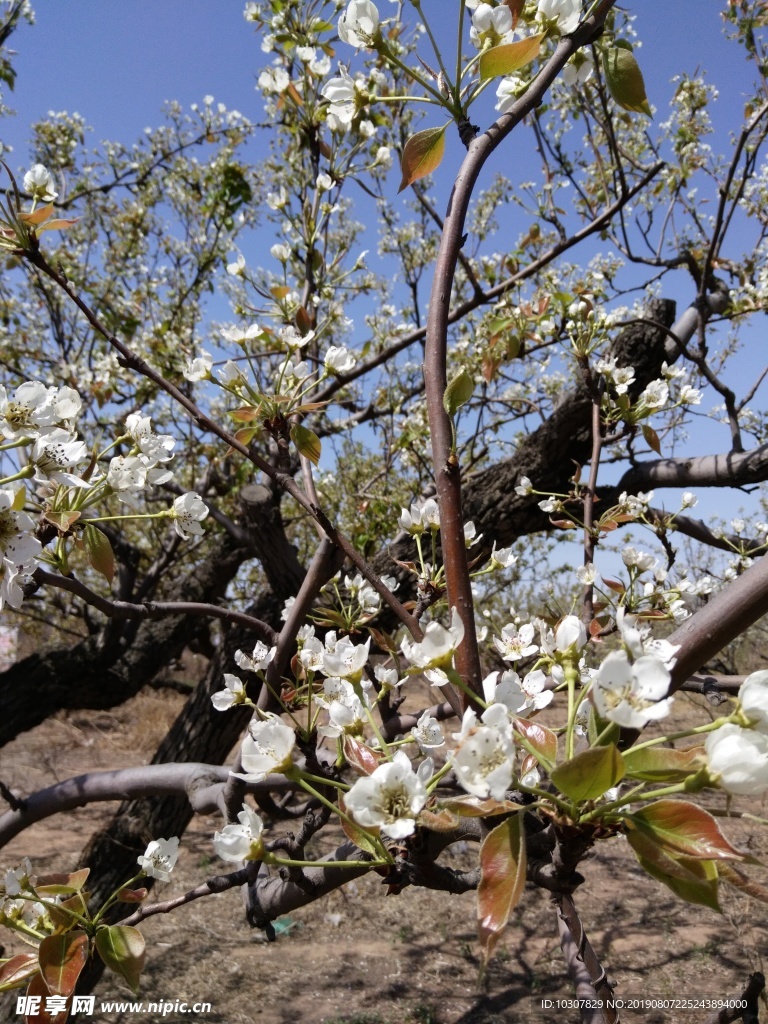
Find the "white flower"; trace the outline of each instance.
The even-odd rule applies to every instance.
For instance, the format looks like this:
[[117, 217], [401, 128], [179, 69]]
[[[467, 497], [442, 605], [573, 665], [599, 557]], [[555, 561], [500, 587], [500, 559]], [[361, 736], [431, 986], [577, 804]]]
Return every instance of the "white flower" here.
[[635, 377], [635, 372], [633, 367], [629, 366], [617, 367], [613, 376], [613, 381], [616, 393], [621, 395], [626, 393], [630, 384], [634, 383]]
[[307, 344], [314, 338], [315, 334], [312, 330], [303, 335], [292, 325], [287, 325], [279, 330], [279, 336], [284, 345], [292, 349], [299, 349], [303, 347]]
[[204, 351], [200, 355], [188, 362], [183, 374], [184, 378], [190, 381], [196, 381], [210, 379], [210, 374], [213, 363], [213, 358], [208, 352]]
[[317, 176], [316, 183], [317, 189], [320, 191], [328, 191], [333, 187], [334, 183], [333, 178], [326, 172], [322, 172]]
[[759, 732], [743, 729], [729, 722], [708, 735], [705, 744], [709, 771], [723, 789], [734, 795], [759, 795], [768, 788], [768, 737]]
[[49, 433], [36, 439], [30, 455], [30, 462], [35, 468], [35, 480], [41, 484], [48, 478], [58, 484], [79, 487], [90, 486], [85, 480], [67, 471], [67, 470], [88, 459], [88, 449], [84, 443], [73, 439], [69, 432], [60, 428], [56, 428]]
[[235, 662], [239, 667], [252, 672], [261, 672], [266, 670], [269, 664], [274, 658], [276, 651], [276, 647], [268, 648], [262, 641], [257, 641], [250, 656], [246, 654], [241, 650], [236, 651], [234, 657]]
[[590, 562], [585, 565], [581, 566], [576, 569], [576, 576], [581, 583], [586, 586], [591, 586], [597, 578], [597, 570], [593, 563]]
[[574, 615], [567, 615], [556, 626], [554, 640], [556, 651], [563, 653], [573, 649], [579, 651], [587, 644], [587, 635], [586, 628], [580, 618]]
[[291, 250], [288, 245], [281, 243], [277, 243], [271, 247], [270, 252], [273, 258], [281, 262], [286, 263], [290, 258], [291, 254]]
[[27, 566], [21, 565], [15, 565], [7, 559], [3, 558], [0, 562], [0, 612], [7, 605], [11, 608], [18, 610], [22, 605], [24, 593], [19, 581], [34, 569], [36, 562], [32, 560]]
[[539, 0], [538, 7], [538, 18], [543, 21], [554, 22], [558, 30], [564, 34], [571, 34], [578, 26], [581, 10], [581, 0]]
[[392, 155], [390, 147], [385, 145], [378, 146], [373, 164], [374, 167], [380, 166], [385, 167], [389, 167], [392, 162]]
[[530, 495], [533, 491], [533, 486], [530, 479], [526, 476], [522, 476], [520, 479], [520, 483], [515, 487], [515, 491], [518, 495], [523, 496]]
[[231, 343], [240, 345], [244, 347], [248, 341], [252, 340], [261, 336], [264, 332], [260, 325], [257, 323], [251, 325], [247, 328], [236, 326], [229, 326], [221, 329], [220, 332], [223, 338]]
[[512, 12], [504, 3], [495, 8], [488, 3], [482, 1], [476, 8], [472, 17], [472, 27], [470, 31], [470, 38], [473, 44], [480, 50], [486, 42], [493, 46], [499, 44], [507, 34], [512, 32], [513, 25]]
[[379, 828], [383, 834], [395, 839], [401, 839], [414, 833], [416, 825], [416, 817], [427, 801], [426, 786], [418, 774], [414, 772], [409, 759], [403, 750], [398, 750], [391, 762], [379, 765], [370, 776], [360, 777], [344, 797], [347, 810], [363, 828]]
[[323, 671], [329, 676], [334, 676], [348, 680], [354, 683], [359, 683], [362, 677], [363, 670], [368, 660], [371, 640], [370, 636], [364, 645], [354, 645], [348, 637], [344, 637], [337, 643], [334, 652], [325, 652], [323, 658]]
[[510, 547], [497, 550], [494, 542], [490, 560], [492, 569], [502, 569], [511, 568], [517, 561], [517, 556], [513, 554], [513, 549]]
[[377, 7], [369, 0], [351, 0], [346, 10], [341, 16], [338, 23], [338, 33], [341, 40], [355, 47], [367, 46], [374, 40], [379, 31], [379, 13]]
[[54, 177], [43, 165], [38, 163], [25, 173], [23, 180], [23, 189], [35, 199], [50, 204], [56, 197], [58, 193], [54, 190]]
[[412, 503], [410, 510], [402, 508], [398, 523], [401, 528], [412, 535], [423, 534], [425, 526], [422, 522], [422, 516], [421, 509]]
[[215, 709], [219, 711], [224, 711], [235, 705], [242, 704], [246, 702], [246, 697], [245, 686], [240, 678], [233, 674], [227, 673], [224, 675], [225, 689], [218, 691], [211, 695], [211, 700]]
[[500, 82], [496, 90], [497, 102], [495, 109], [502, 113], [507, 113], [512, 107], [517, 99], [526, 88], [528, 83], [521, 76], [515, 75], [511, 75], [503, 78]]
[[539, 669], [527, 674], [523, 680], [513, 670], [507, 670], [502, 673], [494, 672], [490, 673], [483, 682], [484, 699], [490, 704], [503, 704], [512, 715], [523, 717], [548, 705], [553, 700], [553, 691], [545, 689], [546, 675]]
[[669, 712], [674, 698], [667, 697], [671, 677], [669, 670], [661, 659], [651, 655], [642, 655], [631, 664], [625, 651], [615, 651], [608, 654], [595, 675], [592, 691], [594, 702], [601, 716], [623, 727], [638, 729], [644, 727], [647, 722], [665, 717]]
[[581, 50], [564, 66], [561, 77], [563, 84], [569, 87], [585, 84], [593, 75], [595, 67], [592, 56]]
[[176, 533], [187, 541], [194, 536], [202, 536], [205, 532], [200, 524], [208, 515], [208, 509], [201, 497], [196, 492], [187, 492], [174, 500], [172, 508], [169, 512], [169, 516], [173, 520]]
[[427, 625], [422, 641], [418, 643], [412, 642], [406, 637], [401, 641], [401, 650], [412, 665], [420, 669], [435, 669], [442, 670], [452, 666], [454, 652], [464, 638], [464, 625], [455, 607], [451, 611], [451, 626], [447, 629], [434, 620]]
[[546, 513], [551, 514], [557, 511], [561, 508], [561, 504], [560, 500], [552, 496], [543, 500], [538, 503], [540, 509]]
[[352, 351], [343, 346], [331, 346], [326, 353], [324, 361], [325, 367], [330, 371], [337, 374], [343, 374], [351, 372], [356, 364], [356, 357]]
[[650, 382], [640, 396], [640, 403], [649, 409], [654, 409], [661, 408], [666, 405], [669, 397], [669, 389], [668, 384], [661, 379]]
[[624, 563], [628, 568], [637, 567], [642, 573], [651, 569], [656, 565], [656, 560], [653, 555], [638, 550], [630, 545], [622, 549], [621, 556]]
[[0, 554], [11, 566], [20, 566], [26, 563], [34, 563], [41, 553], [42, 547], [40, 541], [34, 536], [35, 524], [30, 516], [23, 511], [14, 509], [16, 494], [10, 490], [0, 490]]
[[323, 696], [317, 695], [314, 699], [319, 706], [327, 708], [329, 715], [329, 724], [318, 727], [318, 735], [333, 738], [348, 734], [355, 736], [361, 735], [365, 724], [368, 720], [365, 706], [355, 692], [352, 683], [333, 676], [323, 681]]
[[500, 638], [494, 637], [493, 641], [503, 660], [516, 661], [535, 653], [538, 651], [538, 646], [531, 643], [535, 632], [533, 624], [527, 624], [518, 629], [512, 624], [507, 624], [502, 629], [502, 634]]
[[293, 729], [282, 721], [277, 715], [269, 714], [264, 720], [250, 722], [248, 735], [244, 738], [241, 748], [241, 761], [244, 772], [231, 774], [248, 782], [261, 782], [271, 771], [280, 774], [292, 768], [295, 737]]
[[264, 853], [264, 848], [262, 836], [264, 826], [261, 817], [248, 806], [244, 804], [243, 809], [238, 815], [238, 824], [228, 824], [222, 830], [215, 833], [213, 843], [216, 854], [223, 860], [228, 862], [237, 863], [244, 861], [260, 859]]
[[680, 394], [679, 399], [682, 404], [686, 404], [697, 405], [701, 403], [702, 397], [702, 392], [699, 390], [689, 385], [685, 384], [680, 389]]
[[227, 264], [226, 267], [226, 271], [229, 275], [236, 276], [243, 276], [246, 268], [246, 262], [244, 257], [241, 253], [235, 261]]
[[465, 544], [467, 548], [471, 547], [482, 539], [482, 534], [478, 535], [475, 523], [470, 521], [464, 525], [463, 531], [465, 540]]
[[169, 881], [171, 873], [177, 860], [179, 851], [179, 840], [176, 836], [167, 840], [161, 839], [151, 841], [146, 848], [145, 853], [137, 858], [138, 863], [145, 874], [161, 881]]
[[71, 419], [79, 413], [82, 403], [80, 397], [74, 389], [67, 387], [59, 389], [54, 387], [48, 388], [40, 381], [27, 381], [18, 387], [10, 397], [5, 388], [0, 384], [0, 429], [5, 438], [16, 440], [26, 437], [36, 437], [46, 433], [59, 422]]
[[750, 674], [741, 685], [738, 695], [742, 711], [758, 730], [763, 733], [768, 733], [768, 671], [762, 670]]
[[460, 785], [471, 794], [483, 798], [490, 796], [497, 800], [503, 800], [512, 782], [515, 752], [507, 709], [503, 704], [493, 704], [482, 714], [482, 725], [478, 725], [475, 713], [470, 709], [466, 712], [462, 723], [461, 744], [452, 757], [452, 766]]
[[681, 500], [681, 505], [682, 509], [695, 507], [698, 502], [698, 498], [691, 492], [688, 491], [683, 493]]
[[441, 728], [437, 719], [429, 715], [429, 712], [425, 710], [418, 719], [416, 726], [412, 728], [411, 734], [422, 749], [430, 749], [442, 746], [446, 742]]

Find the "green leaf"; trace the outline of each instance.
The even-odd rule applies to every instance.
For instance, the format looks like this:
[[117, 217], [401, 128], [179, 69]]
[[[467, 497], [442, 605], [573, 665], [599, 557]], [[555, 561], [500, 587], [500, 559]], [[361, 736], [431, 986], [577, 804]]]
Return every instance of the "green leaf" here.
[[685, 750], [663, 747], [648, 747], [635, 750], [631, 748], [622, 754], [626, 769], [627, 776], [645, 781], [660, 782], [680, 782], [697, 772], [706, 762], [703, 746], [697, 746]]
[[138, 992], [141, 973], [146, 959], [145, 940], [136, 927], [121, 925], [103, 927], [97, 931], [95, 942], [96, 949], [105, 965], [114, 973], [122, 976], [135, 994]]
[[441, 127], [422, 130], [409, 138], [404, 147], [401, 159], [402, 180], [398, 192], [402, 191], [409, 185], [434, 171], [441, 164], [445, 150], [445, 133], [449, 123]]
[[609, 90], [615, 102], [625, 110], [643, 113], [652, 118], [652, 113], [646, 94], [643, 76], [636, 59], [631, 51], [622, 46], [615, 45], [603, 51], [603, 68]]
[[523, 814], [515, 814], [500, 824], [484, 838], [480, 851], [481, 878], [478, 888], [478, 934], [486, 965], [508, 922], [510, 914], [519, 900], [525, 885], [527, 866]]
[[482, 54], [479, 61], [480, 78], [482, 82], [501, 76], [508, 75], [526, 66], [538, 56], [544, 34], [537, 34], [512, 43], [504, 44], [491, 48]]
[[38, 958], [37, 953], [23, 953], [12, 957], [0, 966], [0, 992], [6, 991], [26, 985], [32, 975], [38, 973]]
[[641, 832], [678, 855], [704, 860], [725, 859], [755, 862], [754, 858], [741, 852], [731, 845], [721, 831], [715, 819], [710, 813], [699, 806], [683, 800], [663, 799], [646, 806], [629, 817], [633, 825]]
[[77, 980], [88, 958], [88, 938], [84, 931], [73, 930], [62, 934], [51, 935], [41, 941], [38, 952], [41, 975], [50, 994], [69, 996], [74, 992]]
[[299, 453], [304, 456], [316, 466], [319, 461], [321, 453], [321, 444], [320, 440], [314, 431], [299, 424], [294, 424], [291, 430], [291, 437]]
[[625, 776], [625, 767], [620, 752], [614, 744], [599, 746], [584, 750], [571, 759], [557, 766], [551, 773], [551, 780], [561, 792], [574, 801], [593, 800], [618, 783]]
[[628, 840], [641, 866], [650, 875], [660, 881], [686, 902], [709, 907], [717, 912], [721, 912], [718, 900], [718, 873], [716, 863], [711, 860], [702, 860], [676, 855], [654, 842], [652, 838], [640, 832], [633, 830], [628, 833]]
[[83, 539], [86, 553], [91, 566], [111, 583], [114, 577], [115, 561], [110, 541], [102, 531], [92, 524], [87, 524], [84, 531]]
[[443, 398], [444, 409], [452, 419], [458, 410], [471, 399], [474, 389], [474, 382], [468, 371], [463, 366], [447, 385]]
[[53, 525], [61, 534], [66, 534], [73, 523], [79, 519], [82, 514], [78, 511], [69, 510], [56, 512], [52, 511], [48, 511], [44, 513], [42, 518]]

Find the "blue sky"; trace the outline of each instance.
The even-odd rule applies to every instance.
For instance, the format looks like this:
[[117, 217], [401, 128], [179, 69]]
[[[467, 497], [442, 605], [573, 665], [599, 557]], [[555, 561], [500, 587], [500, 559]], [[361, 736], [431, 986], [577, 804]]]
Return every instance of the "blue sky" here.
[[[92, 130], [87, 143], [93, 146], [105, 138], [131, 143], [146, 127], [160, 123], [163, 102], [172, 98], [187, 106], [208, 94], [256, 121], [263, 117], [262, 100], [254, 88], [258, 72], [270, 59], [261, 52], [253, 26], [244, 21], [242, 0], [32, 0], [38, 21], [34, 27], [23, 25], [12, 39], [18, 76], [16, 90], [7, 100], [19, 115], [2, 123], [3, 142], [14, 147], [8, 163], [21, 171], [28, 165], [27, 126], [51, 110], [81, 113]], [[625, 5], [637, 15], [636, 28], [643, 45], [637, 52], [658, 121], [666, 118], [673, 75], [712, 68], [712, 79], [724, 87], [714, 111], [716, 122], [715, 148], [724, 148], [730, 131], [739, 125], [751, 77], [741, 52], [723, 40], [720, 15], [725, 0], [631, 0]], [[423, 0], [423, 12], [434, 22], [440, 39], [451, 40], [455, 28], [445, 16], [448, 0]], [[486, 171], [486, 181], [498, 169], [514, 179], [514, 148], [502, 146]], [[721, 429], [713, 442], [708, 424], [703, 435], [692, 439], [693, 448], [725, 450], [728, 436]], [[681, 273], [678, 277], [679, 295], [670, 281], [673, 297], [685, 305], [692, 298], [690, 281]], [[460, 161], [460, 148], [456, 142], [446, 156], [445, 172]], [[355, 66], [354, 52], [340, 45], [338, 56]], [[393, 196], [399, 180], [396, 168], [389, 179]], [[389, 13], [389, 0], [380, 0], [382, 15]]]

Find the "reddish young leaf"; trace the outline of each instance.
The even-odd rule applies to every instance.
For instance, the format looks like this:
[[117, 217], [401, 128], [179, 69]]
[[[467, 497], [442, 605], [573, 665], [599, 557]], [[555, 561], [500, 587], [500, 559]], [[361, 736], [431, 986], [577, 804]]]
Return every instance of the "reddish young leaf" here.
[[145, 887], [137, 889], [124, 889], [119, 892], [117, 897], [120, 902], [133, 904], [142, 902], [147, 897], [149, 890]]
[[371, 775], [380, 763], [381, 757], [368, 746], [349, 735], [345, 735], [343, 743], [344, 754], [349, 764], [365, 775]]
[[646, 872], [670, 888], [674, 893], [687, 902], [707, 906], [714, 910], [721, 912], [718, 900], [718, 872], [716, 862], [711, 860], [700, 860], [679, 855], [655, 842], [651, 837], [632, 829], [628, 834], [628, 840], [640, 864]]
[[462, 817], [487, 817], [519, 810], [520, 805], [508, 800], [498, 801], [491, 798], [482, 798], [468, 795], [456, 797], [441, 801], [441, 806]]
[[535, 750], [541, 763], [548, 772], [557, 760], [557, 736], [553, 731], [538, 723], [522, 718], [514, 718], [514, 727], [528, 742]]
[[483, 52], [479, 61], [480, 78], [483, 82], [493, 78], [510, 74], [524, 67], [536, 58], [539, 53], [543, 34], [538, 34], [511, 43], [499, 45]]
[[651, 449], [659, 455], [661, 455], [661, 447], [660, 440], [656, 431], [648, 424], [642, 424], [642, 433], [645, 440]]
[[480, 850], [481, 878], [478, 889], [478, 934], [486, 965], [508, 922], [510, 914], [519, 900], [525, 885], [527, 866], [523, 814], [515, 814], [500, 824], [485, 837]]
[[31, 979], [26, 991], [27, 996], [39, 997], [39, 1010], [34, 1013], [27, 1013], [24, 1017], [24, 1024], [64, 1024], [68, 1017], [72, 999], [68, 998], [66, 1008], [59, 1012], [53, 1014], [45, 1010], [46, 1000], [51, 994], [40, 974], [36, 974]]
[[665, 747], [649, 747], [635, 750], [631, 748], [622, 754], [625, 764], [628, 776], [641, 780], [658, 782], [662, 781], [679, 782], [697, 772], [706, 762], [703, 745], [683, 750]]
[[53, 994], [68, 996], [73, 993], [78, 978], [87, 961], [88, 953], [88, 938], [84, 931], [73, 930], [65, 933], [48, 936], [40, 944], [38, 953], [41, 973], [49, 992]]
[[[340, 823], [343, 831], [347, 838], [363, 851], [371, 854], [378, 855], [380, 851], [377, 847], [371, 834], [355, 824], [350, 820], [340, 817]], [[339, 808], [344, 812], [346, 812], [345, 804], [341, 795], [339, 795], [338, 800]]]
[[37, 953], [23, 953], [12, 957], [0, 966], [0, 991], [6, 991], [23, 986], [29, 982], [32, 976], [39, 972], [38, 958]]
[[84, 868], [77, 871], [66, 873], [52, 873], [39, 876], [36, 888], [36, 892], [54, 895], [62, 895], [81, 891], [90, 873], [90, 868]]
[[701, 807], [684, 800], [663, 799], [645, 807], [631, 816], [631, 820], [638, 830], [649, 836], [656, 842], [674, 851], [679, 855], [702, 860], [729, 859], [756, 863], [753, 857], [734, 848], [721, 831], [714, 817]]
[[443, 159], [445, 148], [445, 134], [448, 124], [436, 128], [426, 129], [416, 133], [408, 139], [403, 150], [401, 161], [402, 179], [398, 192], [403, 191], [407, 186], [429, 174], [437, 168]]

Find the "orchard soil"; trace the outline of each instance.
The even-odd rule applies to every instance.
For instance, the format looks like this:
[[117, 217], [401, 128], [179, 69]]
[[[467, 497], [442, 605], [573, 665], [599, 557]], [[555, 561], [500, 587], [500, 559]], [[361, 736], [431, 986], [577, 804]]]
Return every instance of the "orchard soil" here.
[[[545, 893], [528, 887], [491, 964], [482, 989], [478, 988], [479, 954], [476, 940], [474, 894], [455, 896], [414, 888], [389, 897], [380, 877], [372, 873], [277, 922], [278, 940], [268, 944], [245, 923], [239, 891], [228, 892], [148, 920], [142, 927], [149, 947], [140, 1000], [210, 1002], [211, 1012], [195, 1015], [170, 1012], [158, 1022], [199, 1021], [203, 1024], [499, 1024], [510, 1021], [568, 1024], [579, 1021], [579, 1012], [556, 1004], [572, 997], [559, 946], [555, 912]], [[622, 998], [739, 997], [752, 971], [765, 969], [767, 907], [722, 884], [722, 915], [685, 904], [640, 870], [624, 838], [602, 842], [581, 866], [587, 880], [574, 897], [592, 943]], [[19, 796], [86, 770], [104, 770], [147, 762], [184, 700], [177, 692], [147, 690], [115, 712], [64, 712], [0, 750], [0, 779]], [[0, 865], [8, 868], [29, 855], [38, 873], [71, 869], [92, 832], [108, 820], [117, 805], [101, 803], [37, 824], [3, 850]], [[177, 896], [224, 867], [214, 856], [210, 838], [221, 823], [212, 818], [196, 818], [183, 838], [181, 855], [171, 882], [156, 889], [149, 899]], [[98, 985], [95, 1021], [126, 1024], [154, 1021], [153, 1015], [125, 1012], [98, 1014], [99, 1000], [133, 1000], [130, 990], [114, 975], [106, 975]], [[768, 827], [737, 818], [722, 824], [731, 841], [768, 864]], [[673, 1024], [700, 1024], [710, 1016], [709, 1010], [626, 1012], [621, 1020]], [[680, 696], [676, 702], [675, 725], [700, 723], [715, 713], [701, 697]], [[477, 850], [459, 846], [451, 851], [446, 862], [469, 868]], [[768, 806], [752, 801], [748, 806], [735, 802], [733, 808], [768, 818]], [[314, 858], [325, 854], [339, 837], [330, 837], [310, 850]], [[765, 867], [746, 868], [754, 880], [768, 886]], [[723, 808], [723, 801], [704, 793], [702, 804]]]

